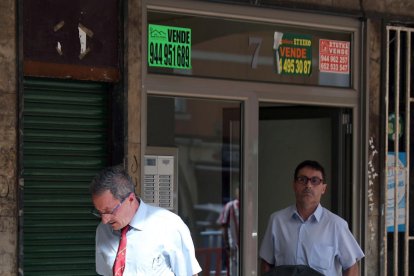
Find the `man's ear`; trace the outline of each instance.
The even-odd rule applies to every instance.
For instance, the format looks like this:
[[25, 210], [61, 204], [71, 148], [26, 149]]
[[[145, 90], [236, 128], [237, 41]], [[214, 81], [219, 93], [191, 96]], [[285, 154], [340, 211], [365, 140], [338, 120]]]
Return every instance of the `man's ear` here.
[[322, 184], [324, 185], [324, 189], [322, 193], [323, 194], [327, 191], [327, 187], [328, 187], [326, 183]]
[[135, 196], [132, 192], [129, 196], [129, 200], [131, 203], [134, 199]]

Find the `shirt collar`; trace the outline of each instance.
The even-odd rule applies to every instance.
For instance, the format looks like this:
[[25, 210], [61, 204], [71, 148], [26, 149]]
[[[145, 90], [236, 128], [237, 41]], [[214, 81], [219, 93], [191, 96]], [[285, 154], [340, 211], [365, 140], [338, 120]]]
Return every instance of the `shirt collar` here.
[[140, 203], [138, 208], [130, 223], [128, 224], [132, 227], [138, 230], [143, 230], [144, 228], [145, 222], [148, 216], [148, 205], [144, 203], [142, 199], [139, 199]]
[[322, 208], [321, 204], [318, 204], [318, 206], [313, 215], [317, 221], [318, 223], [321, 220], [323, 208]]
[[[323, 210], [323, 209], [320, 203], [319, 203], [316, 209], [313, 214], [309, 217], [309, 219], [313, 219], [312, 218], [318, 222], [319, 222], [322, 216]], [[303, 220], [299, 214], [297, 210], [296, 205], [292, 205], [291, 208], [291, 216], [294, 218], [298, 218], [303, 221]]]

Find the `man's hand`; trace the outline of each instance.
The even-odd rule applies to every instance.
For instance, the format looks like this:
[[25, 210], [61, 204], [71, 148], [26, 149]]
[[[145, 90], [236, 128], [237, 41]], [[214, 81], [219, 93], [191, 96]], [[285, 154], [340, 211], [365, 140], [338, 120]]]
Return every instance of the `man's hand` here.
[[268, 263], [262, 259], [261, 265], [261, 269], [262, 273], [263, 273], [270, 271], [273, 267], [274, 266]]

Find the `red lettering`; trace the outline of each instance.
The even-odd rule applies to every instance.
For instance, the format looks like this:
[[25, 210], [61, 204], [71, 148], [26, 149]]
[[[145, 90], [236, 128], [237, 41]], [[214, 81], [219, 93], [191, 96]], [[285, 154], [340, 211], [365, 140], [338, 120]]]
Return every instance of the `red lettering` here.
[[280, 49], [280, 54], [282, 57], [291, 58], [305, 59], [307, 51], [306, 48], [301, 48], [283, 47], [282, 46], [278, 49]]

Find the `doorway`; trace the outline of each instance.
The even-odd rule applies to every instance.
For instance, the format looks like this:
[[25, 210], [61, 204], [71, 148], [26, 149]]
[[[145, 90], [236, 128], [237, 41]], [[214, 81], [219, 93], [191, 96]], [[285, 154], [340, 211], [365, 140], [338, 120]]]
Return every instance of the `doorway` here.
[[[251, 258], [251, 253], [243, 237], [248, 231], [247, 226], [257, 224], [258, 239], [255, 247], [259, 247], [271, 213], [294, 203], [295, 199], [291, 186], [294, 170], [297, 164], [306, 159], [316, 160], [324, 166], [327, 174], [328, 189], [322, 200], [322, 205], [345, 219], [351, 225], [351, 202], [352, 172], [351, 168], [352, 144], [351, 130], [352, 109], [334, 107], [261, 103], [258, 107], [259, 114], [258, 121], [258, 181], [253, 182], [258, 196], [256, 202], [257, 208], [253, 216], [247, 216], [250, 194], [246, 188], [248, 182], [244, 176], [243, 161], [252, 157], [245, 150], [246, 136], [251, 134], [244, 131], [245, 122], [244, 112], [245, 106], [241, 101], [170, 96], [148, 95], [147, 108], [147, 145], [154, 147], [173, 147], [177, 149], [178, 181], [178, 205], [177, 212], [188, 225], [194, 240], [197, 256], [206, 274], [237, 276], [242, 274], [245, 258]], [[237, 213], [236, 227], [222, 228], [231, 224], [232, 220], [227, 221], [219, 216], [234, 199], [239, 199], [240, 191], [240, 202], [229, 217], [233, 216]], [[227, 230], [235, 231], [237, 250], [232, 253], [228, 251], [224, 238]]]
[[352, 113], [350, 109], [315, 106], [301, 106], [261, 104], [259, 111], [259, 154], [258, 177], [258, 237], [259, 245], [266, 228], [271, 213], [294, 204], [295, 200], [292, 185], [294, 170], [299, 163], [305, 160], [316, 160], [324, 166], [327, 176], [327, 192], [322, 198], [321, 204], [328, 209], [344, 218], [351, 226], [351, 199], [350, 195], [351, 187], [351, 159], [352, 149], [350, 125]]

